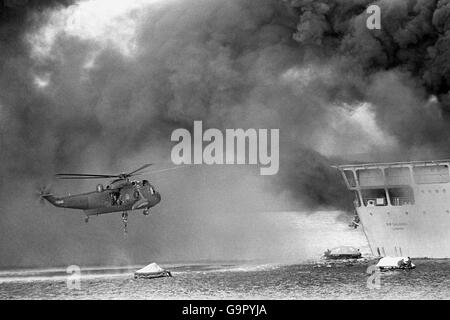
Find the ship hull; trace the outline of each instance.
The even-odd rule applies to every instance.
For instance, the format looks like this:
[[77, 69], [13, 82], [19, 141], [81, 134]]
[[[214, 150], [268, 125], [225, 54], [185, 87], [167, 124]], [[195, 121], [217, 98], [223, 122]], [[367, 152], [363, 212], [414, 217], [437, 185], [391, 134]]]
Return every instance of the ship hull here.
[[372, 252], [375, 256], [408, 256], [412, 258], [450, 258], [450, 160], [443, 161], [396, 163], [372, 164], [339, 166], [348, 187], [355, 195], [355, 208]]
[[[407, 256], [417, 258], [450, 258], [450, 202], [447, 198], [445, 201], [437, 201], [439, 197], [443, 196], [442, 192], [436, 193], [440, 189], [436, 186], [429, 186], [429, 188], [425, 188], [427, 193], [426, 197], [417, 198], [416, 205], [396, 207], [363, 207], [357, 208], [358, 215], [362, 223], [363, 229], [368, 241], [372, 254], [379, 256]], [[450, 184], [447, 189], [450, 197]], [[434, 190], [430, 194], [428, 190]], [[418, 194], [422, 194], [420, 190]]]

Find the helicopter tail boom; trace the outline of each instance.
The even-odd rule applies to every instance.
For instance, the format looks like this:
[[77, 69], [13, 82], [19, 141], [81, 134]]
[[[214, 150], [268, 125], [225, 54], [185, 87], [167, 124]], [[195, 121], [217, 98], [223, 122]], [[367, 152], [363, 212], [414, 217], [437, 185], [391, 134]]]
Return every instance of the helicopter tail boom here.
[[60, 199], [54, 196], [49, 194], [50, 195], [42, 195], [41, 197], [46, 200], [50, 203], [56, 207], [62, 207], [64, 206], [64, 202]]

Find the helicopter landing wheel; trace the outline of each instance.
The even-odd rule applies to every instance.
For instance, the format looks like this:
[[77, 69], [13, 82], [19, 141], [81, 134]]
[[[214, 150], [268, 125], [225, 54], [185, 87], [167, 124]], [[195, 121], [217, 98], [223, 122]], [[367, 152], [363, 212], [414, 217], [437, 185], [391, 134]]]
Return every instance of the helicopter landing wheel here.
[[143, 212], [143, 216], [144, 215], [146, 216], [150, 214], [149, 209], [145, 209]]
[[87, 223], [89, 222], [89, 216], [86, 216], [84, 220], [86, 224]]

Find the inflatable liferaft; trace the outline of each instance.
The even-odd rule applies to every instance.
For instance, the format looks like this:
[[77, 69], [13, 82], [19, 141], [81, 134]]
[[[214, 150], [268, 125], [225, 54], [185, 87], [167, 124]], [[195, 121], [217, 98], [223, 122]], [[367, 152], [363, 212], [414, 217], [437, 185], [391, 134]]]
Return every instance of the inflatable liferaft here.
[[170, 271], [165, 270], [155, 263], [151, 263], [145, 267], [136, 271], [135, 270], [134, 277], [135, 279], [142, 278], [147, 279], [165, 277], [172, 277]]
[[410, 258], [408, 257], [382, 257], [377, 264], [378, 268], [383, 271], [388, 270], [410, 270], [415, 268], [416, 266], [412, 263]]
[[357, 249], [353, 247], [347, 246], [340, 246], [342, 247], [337, 247], [330, 250], [325, 251], [324, 256], [327, 259], [358, 259], [362, 256], [361, 252]]

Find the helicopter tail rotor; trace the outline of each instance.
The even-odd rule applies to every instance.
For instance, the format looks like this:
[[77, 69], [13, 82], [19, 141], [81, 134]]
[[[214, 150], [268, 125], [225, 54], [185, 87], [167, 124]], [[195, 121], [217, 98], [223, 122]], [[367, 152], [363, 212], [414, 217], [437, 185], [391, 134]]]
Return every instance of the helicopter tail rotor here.
[[42, 186], [38, 187], [36, 193], [35, 191], [35, 195], [40, 204], [43, 205], [45, 204], [45, 197], [48, 196], [52, 195], [51, 190], [51, 186], [47, 185], [40, 185]]

